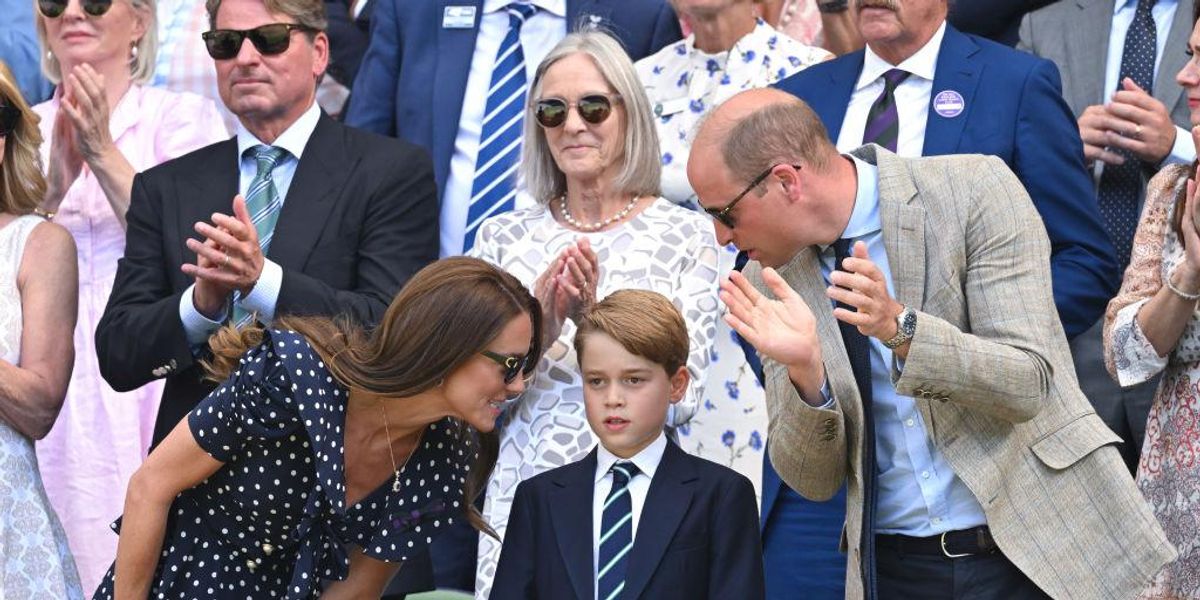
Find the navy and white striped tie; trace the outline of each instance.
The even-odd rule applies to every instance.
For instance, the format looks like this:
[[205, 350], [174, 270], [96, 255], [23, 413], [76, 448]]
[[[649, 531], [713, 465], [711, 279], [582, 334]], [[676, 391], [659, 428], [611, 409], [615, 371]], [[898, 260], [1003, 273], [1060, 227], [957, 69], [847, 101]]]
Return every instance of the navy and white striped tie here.
[[527, 91], [524, 56], [520, 42], [520, 33], [523, 23], [538, 10], [530, 3], [518, 2], [507, 5], [510, 20], [509, 29], [500, 46], [493, 68], [486, 104], [465, 230], [463, 252], [468, 251], [473, 245], [479, 226], [487, 217], [513, 209], [516, 192], [516, 173], [521, 146], [523, 113]]
[[615, 600], [621, 597], [625, 581], [628, 554], [633, 545], [632, 505], [628, 488], [629, 481], [639, 473], [638, 467], [631, 462], [617, 462], [611, 468], [613, 483], [602, 510], [601, 531], [598, 555], [597, 590], [597, 600]]
[[[273, 170], [281, 160], [288, 155], [288, 150], [274, 146], [258, 145], [246, 150], [256, 161], [257, 171], [244, 196], [248, 212], [255, 227], [262, 254], [266, 256], [272, 239], [274, 228], [279, 217], [282, 202], [272, 177]], [[235, 291], [233, 305], [233, 321], [239, 328], [249, 323], [253, 315], [240, 308], [240, 292]]]

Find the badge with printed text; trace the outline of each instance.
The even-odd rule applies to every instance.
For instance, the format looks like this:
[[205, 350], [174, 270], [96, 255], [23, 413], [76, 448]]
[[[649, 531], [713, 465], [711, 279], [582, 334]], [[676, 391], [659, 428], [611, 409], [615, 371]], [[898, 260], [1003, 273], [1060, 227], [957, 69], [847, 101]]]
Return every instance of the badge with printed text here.
[[474, 27], [475, 22], [476, 10], [476, 6], [445, 6], [443, 15], [442, 27], [448, 29], [470, 29]]
[[961, 114], [965, 109], [965, 101], [963, 97], [959, 92], [952, 90], [944, 90], [936, 95], [933, 100], [933, 107], [936, 113], [942, 117], [947, 118], [953, 118]]

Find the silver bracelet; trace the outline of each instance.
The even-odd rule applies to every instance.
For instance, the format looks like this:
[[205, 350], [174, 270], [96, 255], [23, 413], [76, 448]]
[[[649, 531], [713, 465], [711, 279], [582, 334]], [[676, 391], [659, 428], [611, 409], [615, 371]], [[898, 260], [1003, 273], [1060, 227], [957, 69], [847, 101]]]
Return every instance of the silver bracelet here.
[[1174, 273], [1171, 272], [1166, 279], [1166, 285], [1169, 290], [1176, 295], [1181, 298], [1188, 301], [1193, 301], [1200, 300], [1200, 293], [1190, 294], [1186, 293], [1179, 289], [1173, 284], [1172, 279]]

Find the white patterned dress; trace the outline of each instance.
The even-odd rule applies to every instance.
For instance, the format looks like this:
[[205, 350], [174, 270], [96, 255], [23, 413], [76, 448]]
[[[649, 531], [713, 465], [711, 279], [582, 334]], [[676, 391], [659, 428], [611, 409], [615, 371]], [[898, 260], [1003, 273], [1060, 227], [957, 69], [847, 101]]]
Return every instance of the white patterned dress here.
[[[635, 64], [655, 113], [662, 154], [662, 193], [667, 199], [689, 208], [698, 209], [694, 193], [686, 178], [686, 164], [698, 121], [713, 108], [743, 90], [767, 87], [809, 66], [833, 57], [825, 50], [805, 45], [777, 31], [760, 19], [753, 31], [739, 39], [731, 51], [711, 54], [694, 48], [694, 34]], [[748, 477], [761, 491], [761, 472], [767, 420], [764, 391], [749, 366], [731, 328], [721, 320], [718, 325], [705, 394], [696, 417], [679, 431], [681, 447], [694, 454], [730, 467]], [[722, 278], [732, 269], [737, 250], [731, 246], [721, 250], [720, 271]]]
[[[0, 600], [73, 600], [83, 598], [79, 580], [62, 527], [45, 494], [32, 441], [0, 419]], [[23, 314], [17, 277], [27, 239], [42, 218], [22, 215], [0, 229], [0, 358], [19, 367], [23, 321]]]
[[[688, 365], [692, 383], [686, 395], [668, 415], [669, 425], [682, 426], [696, 413], [704, 387], [718, 314], [717, 283], [718, 249], [709, 219], [660, 198], [613, 230], [595, 233], [580, 233], [561, 226], [545, 206], [521, 209], [485, 220], [471, 254], [503, 268], [530, 287], [557, 255], [575, 240], [586, 237], [599, 258], [600, 272], [596, 296], [598, 300], [617, 290], [629, 288], [652, 290], [669, 298], [681, 312], [688, 327], [690, 347]], [[483, 517], [503, 537], [516, 487], [522, 481], [540, 473], [582, 459], [596, 443], [586, 419], [581, 381], [573, 342], [576, 326], [568, 319], [555, 343], [546, 350], [534, 380], [522, 397], [509, 406], [501, 418], [499, 459], [487, 487]], [[488, 598], [502, 544], [485, 535], [480, 536], [476, 586], [477, 599]]]
[[1133, 243], [1131, 259], [1119, 293], [1108, 305], [1104, 336], [1108, 369], [1122, 386], [1144, 382], [1162, 371], [1163, 375], [1149, 412], [1136, 481], [1168, 538], [1179, 553], [1177, 560], [1163, 568], [1139, 598], [1146, 600], [1200, 599], [1200, 309], [1193, 314], [1171, 353], [1160, 358], [1135, 320], [1139, 311], [1162, 287], [1165, 280], [1185, 258], [1185, 251], [1172, 227], [1175, 196], [1184, 189], [1189, 169], [1183, 164], [1163, 168], [1149, 183], [1143, 211]]

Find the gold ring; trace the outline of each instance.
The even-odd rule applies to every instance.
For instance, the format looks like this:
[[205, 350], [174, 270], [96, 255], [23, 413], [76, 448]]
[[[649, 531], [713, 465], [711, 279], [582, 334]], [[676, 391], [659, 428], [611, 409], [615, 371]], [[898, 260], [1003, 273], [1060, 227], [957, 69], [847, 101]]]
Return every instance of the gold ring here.
[[230, 258], [228, 254], [226, 253], [225, 253], [221, 267], [223, 269], [227, 268], [230, 262]]
[[1140, 134], [1142, 129], [1142, 127], [1140, 123], [1135, 126], [1135, 128], [1133, 136], [1135, 138], [1140, 138]]

